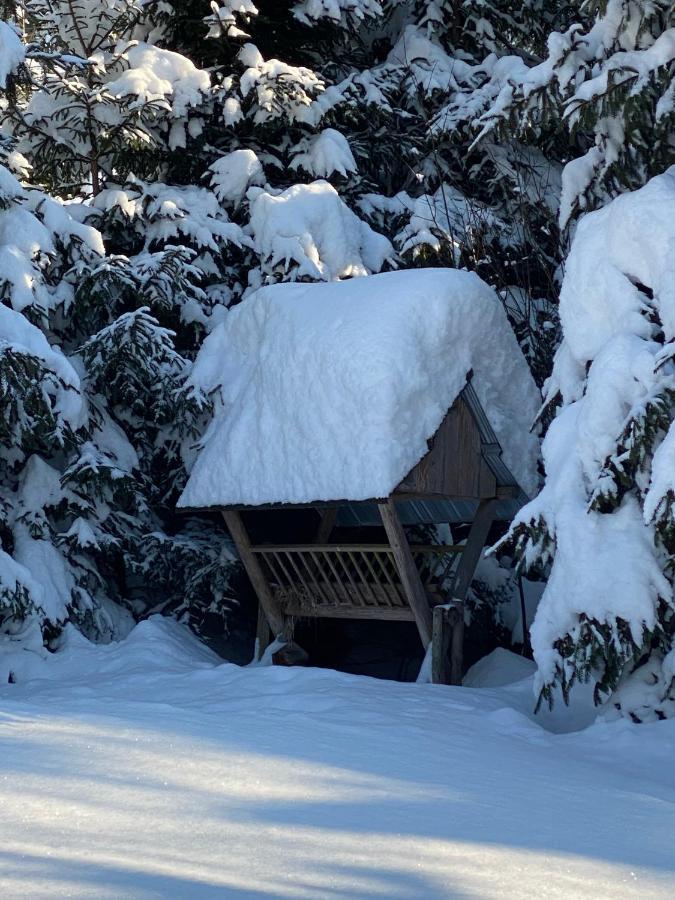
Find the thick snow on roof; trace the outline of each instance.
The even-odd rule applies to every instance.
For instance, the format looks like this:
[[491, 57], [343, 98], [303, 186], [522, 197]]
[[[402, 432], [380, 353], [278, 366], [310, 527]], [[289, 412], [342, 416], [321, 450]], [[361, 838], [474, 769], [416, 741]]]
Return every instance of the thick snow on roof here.
[[434, 434], [473, 370], [473, 385], [503, 448], [503, 458], [526, 492], [536, 489], [535, 462], [539, 445], [529, 432], [540, 398], [496, 294], [474, 274], [455, 270], [425, 269], [390, 273], [325, 284], [285, 284], [261, 288], [233, 310], [204, 342], [191, 378], [204, 392], [219, 389], [219, 410], [207, 432], [179, 506], [192, 507], [347, 499], [355, 500], [387, 496], [427, 451], [427, 439]]

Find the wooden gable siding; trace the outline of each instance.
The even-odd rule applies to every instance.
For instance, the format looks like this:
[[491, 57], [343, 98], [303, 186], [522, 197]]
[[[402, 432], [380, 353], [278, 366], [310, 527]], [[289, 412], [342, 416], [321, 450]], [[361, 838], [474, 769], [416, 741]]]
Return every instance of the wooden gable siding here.
[[437, 496], [472, 498], [478, 499], [496, 496], [497, 488], [495, 477], [483, 459], [481, 452], [482, 443], [480, 431], [470, 410], [461, 396], [455, 402], [428, 443], [429, 451], [395, 489], [394, 495]]

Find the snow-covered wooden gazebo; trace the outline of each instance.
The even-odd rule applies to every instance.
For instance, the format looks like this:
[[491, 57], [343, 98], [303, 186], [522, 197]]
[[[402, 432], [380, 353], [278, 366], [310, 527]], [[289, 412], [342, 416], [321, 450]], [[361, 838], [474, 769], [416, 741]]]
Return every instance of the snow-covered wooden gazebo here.
[[[536, 485], [537, 440], [528, 431], [538, 406], [539, 395], [496, 294], [473, 273], [428, 268], [324, 284], [285, 284], [262, 288], [230, 312], [204, 343], [192, 376], [197, 387], [216, 396], [217, 411], [202, 443], [178, 506], [185, 510], [221, 510], [273, 635], [290, 640], [298, 616], [415, 621], [424, 647], [434, 642], [434, 680], [460, 682], [464, 600], [493, 520], [510, 518]], [[317, 512], [315, 540], [306, 544], [252, 544], [245, 518], [260, 510], [314, 508]], [[409, 544], [405, 525], [424, 523], [473, 522], [463, 545]], [[351, 528], [383, 526], [387, 543], [347, 540]]]

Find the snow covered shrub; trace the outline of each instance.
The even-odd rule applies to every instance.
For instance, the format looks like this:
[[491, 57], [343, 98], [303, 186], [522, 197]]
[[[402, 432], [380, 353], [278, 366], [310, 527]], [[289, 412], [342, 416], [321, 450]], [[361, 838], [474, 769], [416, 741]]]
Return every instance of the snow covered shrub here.
[[551, 563], [550, 577], [531, 632], [541, 694], [550, 700], [558, 683], [566, 699], [575, 680], [595, 680], [597, 700], [610, 694], [627, 674], [647, 659], [659, 674], [662, 698], [667, 696], [675, 671], [673, 582], [675, 578], [675, 276], [673, 249], [675, 245], [675, 166], [637, 191], [619, 196], [606, 207], [583, 218], [576, 231], [561, 292], [560, 309], [564, 340], [556, 355], [553, 373], [546, 387], [546, 404], [559, 407], [543, 443], [547, 482], [538, 497], [520, 511], [508, 537], [526, 567]]

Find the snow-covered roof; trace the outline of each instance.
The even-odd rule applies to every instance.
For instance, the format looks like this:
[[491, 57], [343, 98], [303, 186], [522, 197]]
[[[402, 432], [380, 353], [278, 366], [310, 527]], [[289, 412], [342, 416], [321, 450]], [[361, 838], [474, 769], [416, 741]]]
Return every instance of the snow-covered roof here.
[[541, 399], [496, 294], [474, 274], [457, 270], [418, 269], [323, 284], [295, 283], [263, 287], [230, 312], [205, 341], [191, 374], [194, 385], [205, 392], [217, 391], [217, 409], [178, 505], [182, 508], [365, 499], [388, 496], [427, 451], [427, 440], [432, 436], [473, 372], [472, 386], [498, 438], [506, 464], [527, 494], [535, 491], [538, 442], [529, 430]]

